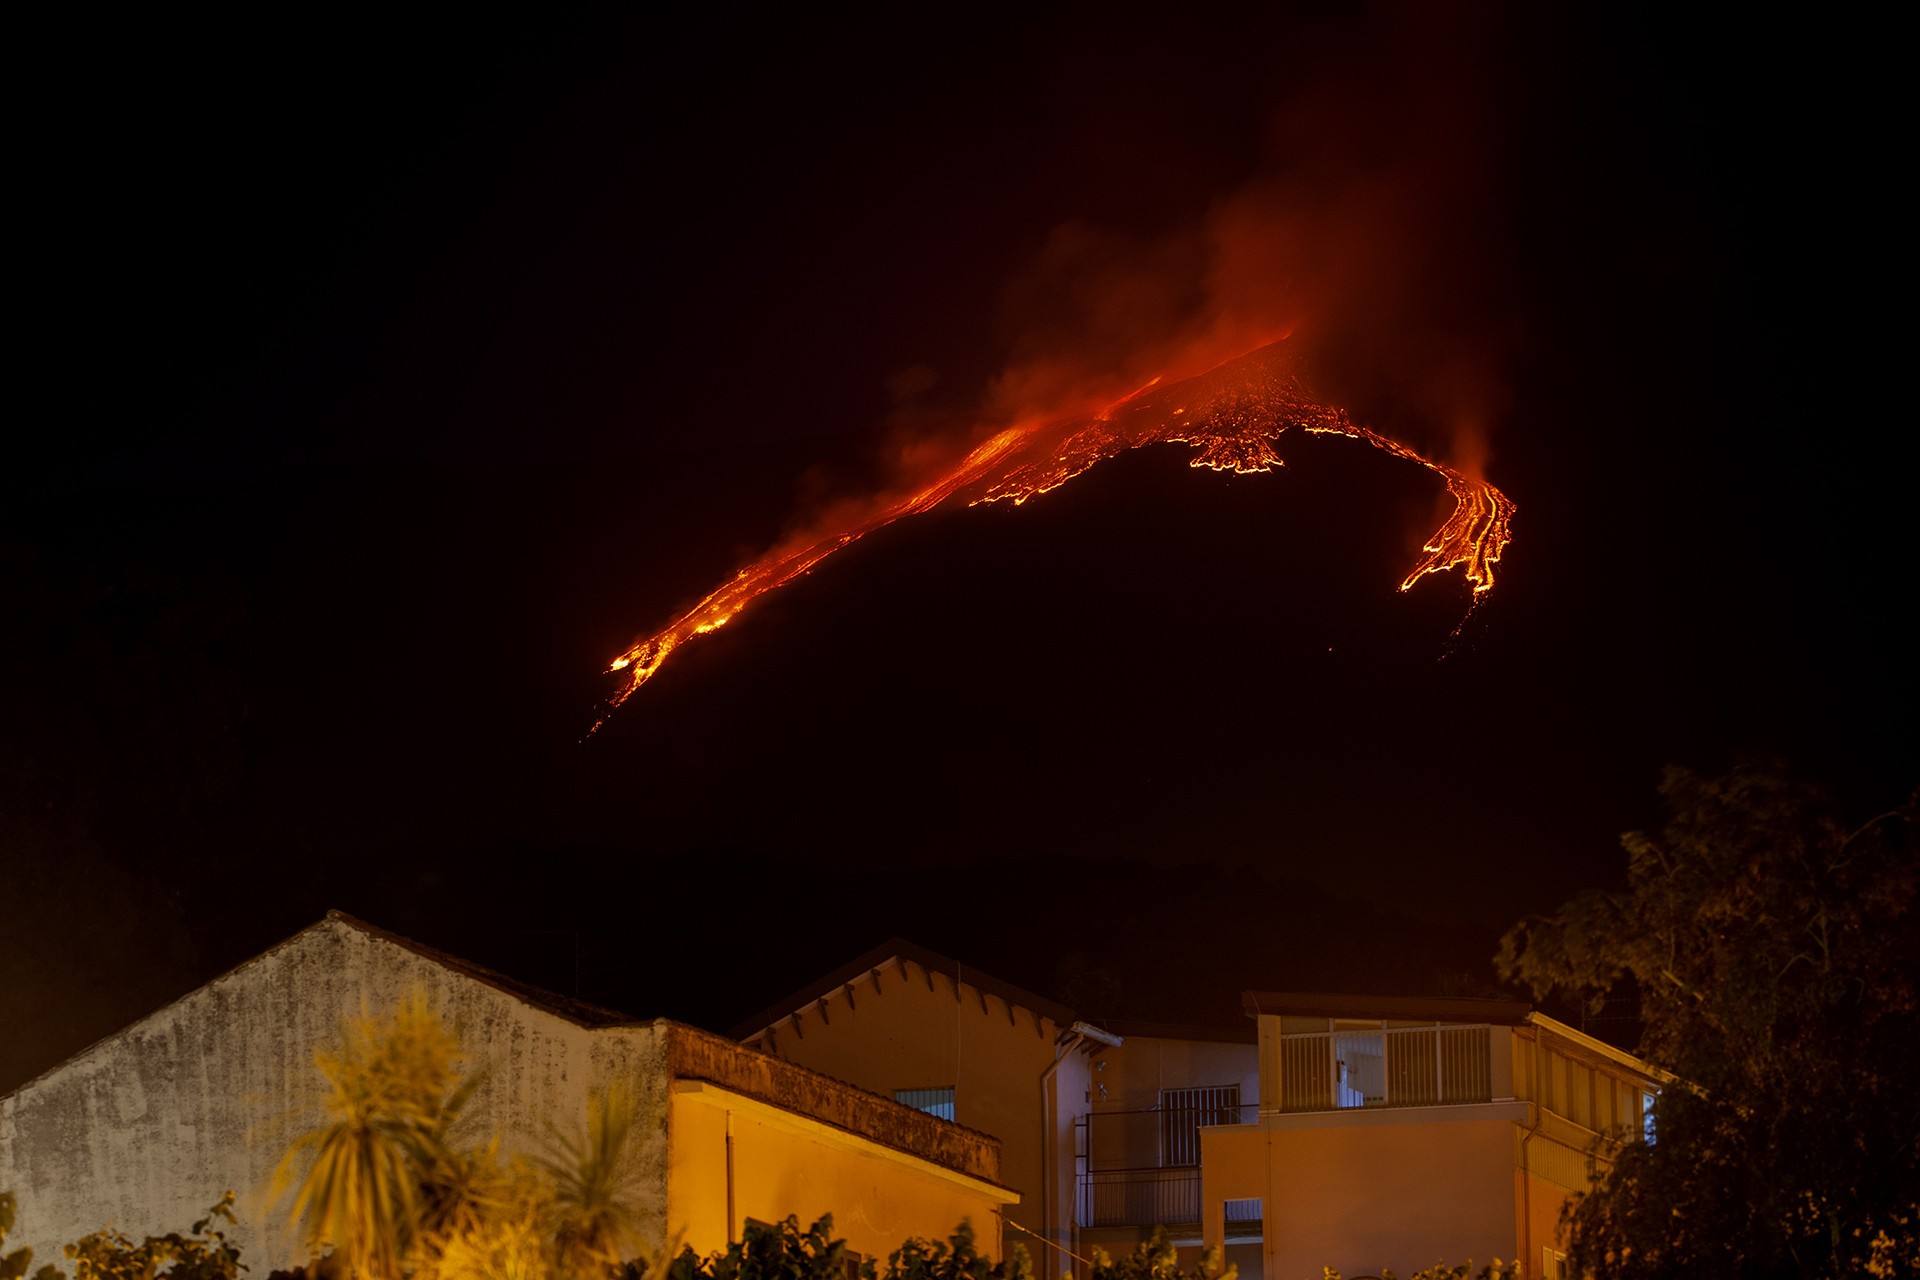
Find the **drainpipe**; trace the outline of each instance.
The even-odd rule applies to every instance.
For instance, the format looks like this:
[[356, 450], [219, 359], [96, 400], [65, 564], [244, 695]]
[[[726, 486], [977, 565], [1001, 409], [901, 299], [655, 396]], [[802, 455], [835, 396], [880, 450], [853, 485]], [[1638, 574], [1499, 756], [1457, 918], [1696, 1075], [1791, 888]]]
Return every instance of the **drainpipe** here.
[[730, 1244], [743, 1239], [737, 1228], [735, 1193], [735, 1154], [734, 1111], [729, 1107], [725, 1117], [725, 1164], [727, 1235]]
[[[1054, 1059], [1039, 1079], [1042, 1174], [1042, 1232], [1049, 1250], [1059, 1250], [1054, 1219], [1057, 1191], [1054, 1152], [1056, 1110], [1053, 1085], [1058, 1068], [1069, 1053], [1089, 1039], [1116, 1049], [1124, 1043], [1123, 1038], [1081, 1021], [1077, 1021], [1057, 1039]], [[1049, 1280], [1058, 1275], [1053, 1258], [1043, 1259], [1043, 1275]]]

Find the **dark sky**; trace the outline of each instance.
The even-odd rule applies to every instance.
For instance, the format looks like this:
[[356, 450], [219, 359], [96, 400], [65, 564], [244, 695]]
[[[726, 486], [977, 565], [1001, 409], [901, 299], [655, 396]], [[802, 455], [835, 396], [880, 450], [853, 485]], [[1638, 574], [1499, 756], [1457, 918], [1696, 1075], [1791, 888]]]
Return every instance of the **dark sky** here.
[[[1920, 780], [1912, 648], [1912, 430], [1892, 391], [1903, 350], [1890, 78], [1843, 31], [1677, 31], [1632, 15], [1320, 4], [1126, 21], [1099, 7], [818, 16], [201, 24], [174, 16], [33, 33], [37, 101], [16, 156], [17, 387], [0, 531], [6, 587], [0, 1085], [4, 1088], [336, 907], [526, 978], [626, 1009], [724, 1026], [887, 936], [901, 933], [1091, 1010], [1163, 1019], [1230, 1015], [1239, 988], [1472, 987], [1502, 926], [1620, 874], [1619, 831], [1656, 824], [1659, 767], [1727, 768], [1743, 751], [1782, 754], [1864, 813]], [[971, 438], [1035, 369], [1115, 377], [1249, 297], [1293, 328], [1316, 393], [1421, 449], [1451, 457], [1476, 440], [1519, 511], [1496, 591], [1475, 612], [1453, 575], [1394, 592], [1444, 498], [1429, 476], [1347, 440], [1283, 438], [1284, 473], [1230, 478], [1188, 469], [1178, 449], [1128, 454], [1029, 505], [939, 512], [867, 540], [679, 657], [589, 741], [608, 659], [837, 497], [863, 491], [910, 440]]]

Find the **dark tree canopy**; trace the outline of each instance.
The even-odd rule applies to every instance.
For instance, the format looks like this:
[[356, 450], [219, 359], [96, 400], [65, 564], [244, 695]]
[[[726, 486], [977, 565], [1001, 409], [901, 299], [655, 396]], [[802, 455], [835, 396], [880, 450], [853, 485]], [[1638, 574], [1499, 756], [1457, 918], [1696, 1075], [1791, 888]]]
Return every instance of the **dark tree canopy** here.
[[1601, 1184], [1571, 1211], [1572, 1262], [1599, 1277], [1912, 1274], [1920, 1264], [1920, 988], [1916, 798], [1856, 826], [1842, 823], [1825, 795], [1773, 762], [1759, 762], [1712, 779], [1672, 767], [1661, 784], [1671, 817], [1660, 835], [1627, 834], [1628, 886], [1620, 892], [1587, 891], [1552, 915], [1518, 924], [1502, 942], [1498, 966], [1542, 995], [1555, 992], [1595, 1001], [1624, 986], [1639, 995], [1643, 1055], [1677, 1077], [1655, 1104], [1656, 1141], [1627, 1149]]

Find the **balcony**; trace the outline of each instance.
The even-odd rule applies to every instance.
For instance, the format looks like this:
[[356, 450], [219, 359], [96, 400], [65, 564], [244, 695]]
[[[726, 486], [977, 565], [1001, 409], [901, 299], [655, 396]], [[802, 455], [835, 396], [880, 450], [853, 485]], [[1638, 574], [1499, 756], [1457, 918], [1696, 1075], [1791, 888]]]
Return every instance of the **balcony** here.
[[[1079, 1225], [1084, 1228], [1165, 1226], [1169, 1227], [1198, 1226], [1201, 1220], [1201, 1170], [1197, 1167], [1106, 1170], [1090, 1171], [1080, 1176]], [[1261, 1222], [1261, 1200], [1227, 1200], [1226, 1221], [1229, 1228], [1255, 1226]]]
[[1408, 1027], [1380, 1027], [1286, 1034], [1277, 1038], [1279, 1104], [1264, 1109], [1294, 1112], [1363, 1108], [1433, 1106], [1491, 1101], [1492, 1094], [1490, 1027], [1485, 1025], [1440, 1025]]
[[[1202, 1127], [1250, 1122], [1257, 1108], [1240, 1104], [1237, 1087], [1167, 1091], [1161, 1107], [1147, 1110], [1094, 1112], [1082, 1118], [1079, 1125], [1078, 1223], [1083, 1227], [1198, 1226], [1201, 1215], [1200, 1131]], [[1228, 1223], [1243, 1226], [1260, 1221], [1259, 1201], [1230, 1202]]]

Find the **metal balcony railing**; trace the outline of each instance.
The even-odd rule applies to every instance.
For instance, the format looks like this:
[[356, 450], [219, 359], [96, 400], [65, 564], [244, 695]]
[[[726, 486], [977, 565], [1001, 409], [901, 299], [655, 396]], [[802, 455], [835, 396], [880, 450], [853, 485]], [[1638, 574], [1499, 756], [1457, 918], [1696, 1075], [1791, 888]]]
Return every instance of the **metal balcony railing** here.
[[1081, 1185], [1080, 1223], [1086, 1227], [1105, 1227], [1196, 1224], [1200, 1221], [1200, 1169], [1192, 1168], [1100, 1170], [1082, 1174]]
[[[1201, 1220], [1201, 1181], [1199, 1168], [1098, 1170], [1081, 1175], [1079, 1213], [1081, 1227], [1197, 1226]], [[1225, 1210], [1227, 1225], [1243, 1227], [1261, 1222], [1261, 1201], [1257, 1199], [1227, 1200]]]
[[[1080, 1118], [1078, 1196], [1079, 1224], [1086, 1227], [1197, 1225], [1201, 1220], [1199, 1131], [1205, 1127], [1249, 1122], [1258, 1113], [1254, 1104], [1241, 1104], [1236, 1086], [1163, 1090], [1163, 1106], [1144, 1110], [1094, 1112]], [[1229, 1204], [1229, 1221], [1237, 1225], [1259, 1221], [1258, 1201]]]
[[1289, 1112], [1354, 1108], [1426, 1106], [1490, 1101], [1492, 1092], [1490, 1032], [1486, 1025], [1445, 1026], [1354, 1030], [1284, 1035], [1278, 1045], [1280, 1087], [1279, 1110]]

